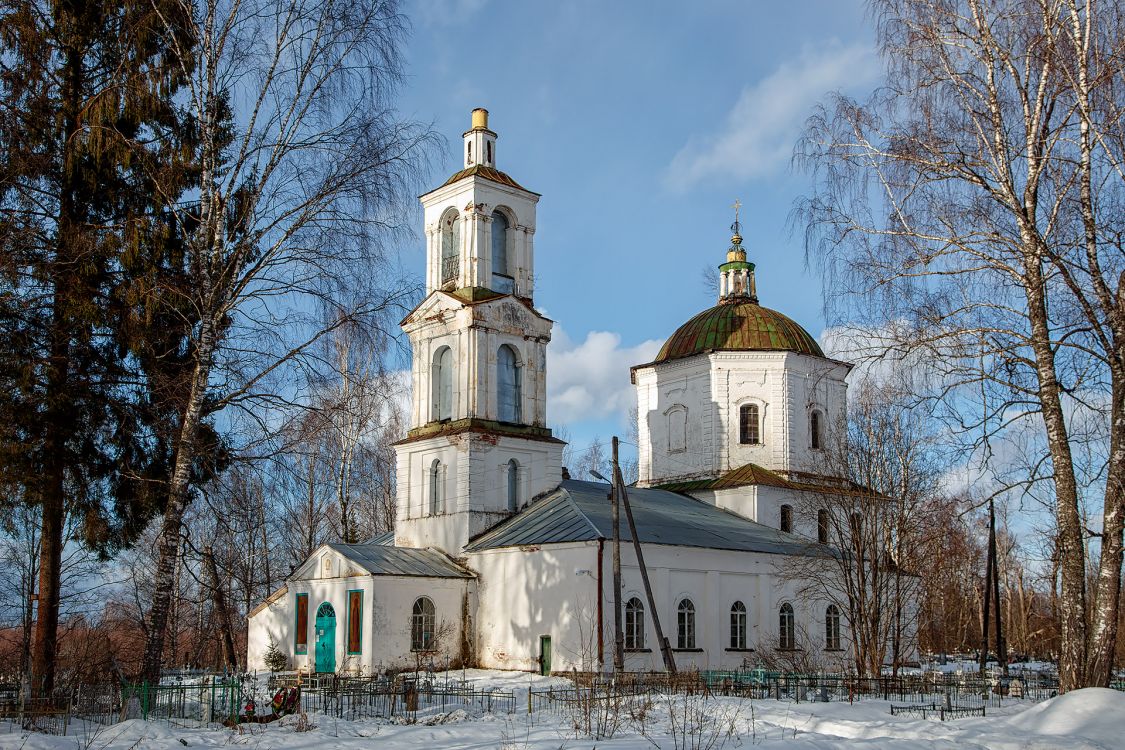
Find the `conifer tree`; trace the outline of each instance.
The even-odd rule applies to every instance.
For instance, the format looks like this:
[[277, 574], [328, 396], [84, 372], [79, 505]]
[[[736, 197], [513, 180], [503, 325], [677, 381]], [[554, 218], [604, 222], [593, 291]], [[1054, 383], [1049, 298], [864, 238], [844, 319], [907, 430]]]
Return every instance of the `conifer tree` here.
[[42, 536], [36, 629], [32, 659], [33, 690], [48, 699], [53, 692], [65, 519], [71, 513], [82, 519], [81, 541], [108, 552], [126, 542], [159, 508], [159, 495], [148, 492], [142, 476], [152, 461], [153, 430], [138, 425], [122, 323], [132, 315], [138, 289], [122, 271], [131, 263], [134, 277], [147, 258], [172, 250], [177, 241], [154, 208], [152, 184], [157, 180], [168, 189], [183, 189], [186, 177], [173, 176], [191, 159], [182, 142], [184, 130], [171, 99], [190, 65], [191, 26], [182, 6], [158, 2], [86, 3], [73, 1], [1, 0], [0, 11], [0, 271], [0, 482], [14, 488], [15, 500], [40, 508]]

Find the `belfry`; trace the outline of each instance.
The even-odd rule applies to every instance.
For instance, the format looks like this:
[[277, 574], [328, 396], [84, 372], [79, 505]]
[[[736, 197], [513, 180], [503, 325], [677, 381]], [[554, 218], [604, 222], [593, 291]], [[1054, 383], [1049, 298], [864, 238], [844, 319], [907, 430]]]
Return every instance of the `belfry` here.
[[555, 487], [561, 479], [561, 444], [546, 426], [546, 348], [553, 324], [533, 307], [535, 209], [540, 196], [495, 167], [497, 134], [489, 128], [487, 110], [475, 109], [470, 129], [464, 133], [464, 168], [421, 197], [425, 217], [427, 297], [401, 322], [413, 351], [413, 399], [409, 435], [396, 445], [398, 499], [395, 544], [406, 547], [436, 547], [457, 556], [472, 536], [518, 510], [533, 497]]

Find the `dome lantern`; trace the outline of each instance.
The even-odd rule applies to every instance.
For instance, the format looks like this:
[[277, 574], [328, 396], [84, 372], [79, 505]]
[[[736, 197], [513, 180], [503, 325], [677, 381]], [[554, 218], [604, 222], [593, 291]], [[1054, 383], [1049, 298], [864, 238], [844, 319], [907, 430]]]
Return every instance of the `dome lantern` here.
[[719, 266], [720, 275], [719, 286], [719, 302], [745, 300], [757, 304], [756, 285], [754, 271], [755, 265], [747, 261], [746, 249], [742, 247], [742, 238], [740, 231], [739, 210], [742, 204], [737, 199], [733, 205], [735, 212], [735, 221], [731, 226], [732, 232], [731, 245], [727, 252], [726, 262]]

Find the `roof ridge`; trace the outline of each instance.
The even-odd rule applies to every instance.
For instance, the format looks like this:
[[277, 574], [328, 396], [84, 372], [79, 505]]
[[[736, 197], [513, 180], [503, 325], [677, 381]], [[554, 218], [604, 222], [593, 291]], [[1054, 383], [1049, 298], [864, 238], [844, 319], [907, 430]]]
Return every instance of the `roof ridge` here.
[[581, 517], [589, 526], [597, 537], [601, 539], [607, 538], [603, 532], [593, 522], [575, 501], [568, 490], [560, 484], [559, 489], [566, 494], [567, 500]]

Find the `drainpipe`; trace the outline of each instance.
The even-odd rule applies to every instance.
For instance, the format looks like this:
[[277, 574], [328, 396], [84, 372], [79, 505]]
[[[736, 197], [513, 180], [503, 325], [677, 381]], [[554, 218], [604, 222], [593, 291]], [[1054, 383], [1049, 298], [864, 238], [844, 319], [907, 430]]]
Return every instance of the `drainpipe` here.
[[599, 671], [604, 671], [603, 614], [603, 559], [604, 539], [599, 537], [597, 551], [597, 644], [598, 665]]

